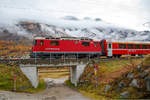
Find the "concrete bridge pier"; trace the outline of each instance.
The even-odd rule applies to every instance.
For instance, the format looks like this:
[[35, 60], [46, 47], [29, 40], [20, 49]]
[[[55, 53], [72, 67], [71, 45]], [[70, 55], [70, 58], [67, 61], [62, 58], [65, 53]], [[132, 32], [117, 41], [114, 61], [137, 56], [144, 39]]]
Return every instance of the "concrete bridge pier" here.
[[37, 88], [38, 86], [39, 81], [38, 76], [38, 70], [36, 65], [32, 66], [34, 65], [26, 67], [21, 65], [20, 64], [20, 68], [23, 73], [24, 73], [31, 83], [34, 88]]
[[70, 67], [70, 79], [72, 83], [73, 83], [76, 87], [80, 76], [83, 72], [85, 67], [86, 67], [87, 64], [79, 63], [81, 64], [77, 63], [79, 64], [74, 64], [70, 65], [72, 64], [65, 65], [67, 64], [62, 65], [64, 64], [58, 66], [56, 65], [42, 65], [44, 66], [38, 65], [20, 65], [20, 68], [21, 70], [26, 76], [30, 81], [34, 87], [35, 88], [39, 87], [38, 86], [39, 81], [38, 76], [38, 67], [54, 67], [54, 66], [58, 67], [62, 67], [66, 66]]
[[71, 66], [70, 69], [70, 77], [71, 83], [73, 83], [76, 87], [79, 80], [80, 76], [84, 71], [85, 68], [87, 64], [79, 64], [75, 66]]

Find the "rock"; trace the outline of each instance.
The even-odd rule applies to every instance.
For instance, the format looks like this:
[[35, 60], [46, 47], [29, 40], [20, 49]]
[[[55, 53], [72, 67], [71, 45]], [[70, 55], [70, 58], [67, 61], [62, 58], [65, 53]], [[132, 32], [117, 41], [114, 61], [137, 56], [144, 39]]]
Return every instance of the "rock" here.
[[27, 89], [25, 88], [27, 87], [23, 85], [21, 88], [23, 90]]
[[133, 79], [134, 75], [134, 73], [128, 73], [127, 78], [129, 79]]
[[41, 99], [44, 100], [57, 100], [55, 96], [50, 96], [52, 97], [48, 97]]
[[123, 89], [120, 87], [119, 87], [115, 90], [118, 92], [119, 92]]
[[124, 82], [120, 82], [118, 86], [121, 88], [125, 86], [125, 83]]
[[0, 100], [8, 100], [8, 98], [6, 98], [4, 94], [0, 94]]
[[141, 66], [139, 65], [136, 67], [139, 72], [140, 72], [141, 68]]
[[144, 78], [148, 76], [148, 72], [142, 72], [144, 73], [140, 73], [139, 76], [139, 77], [144, 79]]
[[118, 85], [117, 89], [115, 90], [118, 92], [120, 92], [125, 85], [125, 83], [124, 82], [120, 82]]
[[136, 79], [133, 79], [129, 85], [130, 86], [132, 86], [136, 88], [139, 88], [139, 86]]
[[150, 91], [150, 77], [148, 77], [144, 80], [146, 80], [146, 85], [147, 91]]
[[46, 82], [47, 84], [47, 88], [52, 88], [50, 87], [54, 86], [54, 84], [53, 80], [51, 81]]
[[128, 98], [130, 94], [128, 91], [126, 91], [120, 94], [120, 98]]
[[104, 88], [104, 92], [108, 92], [108, 90], [112, 87], [110, 85], [106, 85], [105, 90]]

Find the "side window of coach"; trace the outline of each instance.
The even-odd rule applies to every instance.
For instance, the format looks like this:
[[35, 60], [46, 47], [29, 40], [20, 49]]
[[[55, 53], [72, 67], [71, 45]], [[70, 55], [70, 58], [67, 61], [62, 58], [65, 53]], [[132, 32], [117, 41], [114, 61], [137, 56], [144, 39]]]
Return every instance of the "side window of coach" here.
[[147, 49], [147, 45], [142, 45], [142, 49]]
[[140, 45], [137, 45], [136, 43], [135, 48], [136, 49], [140, 49]]
[[133, 44], [127, 44], [127, 48], [129, 49], [133, 49]]
[[126, 48], [126, 44], [119, 44], [119, 48], [124, 49]]
[[59, 41], [50, 41], [50, 45], [53, 46], [59, 46]]
[[82, 46], [89, 46], [90, 45], [89, 42], [82, 42]]

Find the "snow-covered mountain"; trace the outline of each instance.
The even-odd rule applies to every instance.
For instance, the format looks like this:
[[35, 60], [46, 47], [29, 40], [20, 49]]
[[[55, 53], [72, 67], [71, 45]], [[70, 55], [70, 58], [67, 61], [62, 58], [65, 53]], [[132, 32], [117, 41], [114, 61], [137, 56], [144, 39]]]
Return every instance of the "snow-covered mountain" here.
[[[59, 37], [64, 36], [83, 37], [87, 37], [91, 38], [95, 40], [107, 39], [120, 40], [137, 40], [150, 41], [150, 31], [137, 31], [130, 29], [126, 29], [106, 22], [99, 18], [92, 19], [90, 18], [79, 19], [73, 16], [66, 16], [62, 18], [61, 18], [58, 20], [54, 20], [50, 23], [46, 23], [34, 21], [28, 21], [26, 20], [18, 22], [20, 23], [9, 25], [0, 25], [0, 37], [5, 36], [5, 38], [7, 37], [6, 33], [11, 33], [14, 39], [14, 35], [23, 36], [23, 37], [27, 37], [32, 40], [33, 36], [48, 36]], [[9, 34], [8, 36], [10, 36]], [[19, 36], [18, 38], [20, 38]], [[2, 39], [1, 37], [0, 39]]]

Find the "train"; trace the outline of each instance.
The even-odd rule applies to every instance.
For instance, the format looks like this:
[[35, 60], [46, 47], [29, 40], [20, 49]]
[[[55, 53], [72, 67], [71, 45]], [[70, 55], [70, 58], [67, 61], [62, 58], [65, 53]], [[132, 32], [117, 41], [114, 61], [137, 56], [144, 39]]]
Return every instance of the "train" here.
[[33, 58], [37, 57], [38, 58], [45, 58], [52, 57], [56, 58], [67, 57], [80, 57], [78, 58], [87, 57], [91, 57], [89, 58], [96, 57], [105, 56], [109, 58], [116, 57], [120, 57], [123, 55], [129, 55], [134, 56], [139, 55], [137, 56], [142, 56], [146, 54], [150, 54], [150, 42], [134, 41], [125, 41], [109, 40], [103, 39], [105, 40], [95, 41], [92, 39], [84, 37], [76, 38], [78, 37], [62, 37], [58, 38], [48, 37], [36, 37], [33, 42], [31, 57]]

